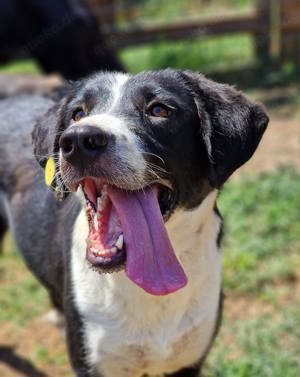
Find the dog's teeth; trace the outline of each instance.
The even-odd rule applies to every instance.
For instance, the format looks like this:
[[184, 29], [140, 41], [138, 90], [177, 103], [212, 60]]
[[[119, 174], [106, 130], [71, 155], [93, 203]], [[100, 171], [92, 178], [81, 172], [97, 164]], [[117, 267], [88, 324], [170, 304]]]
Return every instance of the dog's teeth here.
[[94, 226], [96, 231], [98, 231], [98, 221], [96, 217], [95, 216], [93, 220]]
[[118, 250], [117, 247], [116, 248], [115, 246], [111, 248], [110, 251], [112, 254], [116, 254]]
[[105, 250], [99, 250], [95, 248], [91, 248], [91, 250], [94, 254], [98, 256], [102, 256], [106, 254], [108, 252]]
[[124, 238], [123, 234], [120, 234], [120, 235], [115, 245], [120, 251], [123, 247]]
[[102, 201], [103, 202], [101, 197], [97, 197], [97, 209], [100, 210], [98, 209], [102, 208], [102, 203], [103, 205]]
[[101, 254], [97, 253], [98, 254], [95, 253], [97, 257], [99, 262], [104, 262], [105, 260], [105, 258], [101, 257]]

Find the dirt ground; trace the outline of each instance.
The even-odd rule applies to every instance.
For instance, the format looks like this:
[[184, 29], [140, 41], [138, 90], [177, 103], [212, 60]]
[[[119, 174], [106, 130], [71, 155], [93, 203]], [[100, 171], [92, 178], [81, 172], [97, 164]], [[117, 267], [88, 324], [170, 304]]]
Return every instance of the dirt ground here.
[[[34, 320], [27, 326], [16, 333], [13, 327], [10, 323], [1, 324], [0, 329], [0, 376], [5, 377], [68, 377], [72, 375], [66, 357], [66, 352], [64, 338], [62, 332], [53, 325], [47, 322], [41, 317]], [[300, 170], [300, 121], [295, 117], [289, 116], [288, 111], [280, 114], [276, 111], [270, 113], [271, 119], [270, 125], [254, 157], [231, 178], [236, 179], [246, 173], [258, 173], [266, 171], [274, 170], [283, 165], [289, 164], [295, 166]], [[225, 302], [225, 312], [228, 317], [236, 319], [242, 318], [245, 312], [245, 307], [249, 307], [249, 302], [242, 297], [231, 297], [229, 293]], [[27, 357], [36, 350], [37, 345], [47, 349], [50, 356], [46, 363], [42, 361], [35, 364]], [[255, 300], [251, 306], [254, 311], [260, 311], [260, 308], [255, 306]], [[51, 360], [56, 360], [61, 358], [61, 362], [51, 362]], [[298, 281], [297, 285], [299, 290], [300, 285]], [[234, 300], [234, 305], [229, 304]], [[261, 310], [267, 310], [264, 306]], [[60, 357], [64, 354], [64, 358]]]

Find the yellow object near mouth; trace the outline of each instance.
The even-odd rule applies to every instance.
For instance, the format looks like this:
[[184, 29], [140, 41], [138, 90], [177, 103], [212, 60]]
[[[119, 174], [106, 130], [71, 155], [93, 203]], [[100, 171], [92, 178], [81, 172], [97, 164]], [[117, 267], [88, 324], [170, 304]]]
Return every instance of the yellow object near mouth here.
[[45, 168], [45, 182], [47, 186], [51, 186], [52, 182], [53, 182], [55, 174], [55, 162], [53, 158], [51, 157], [47, 160]]

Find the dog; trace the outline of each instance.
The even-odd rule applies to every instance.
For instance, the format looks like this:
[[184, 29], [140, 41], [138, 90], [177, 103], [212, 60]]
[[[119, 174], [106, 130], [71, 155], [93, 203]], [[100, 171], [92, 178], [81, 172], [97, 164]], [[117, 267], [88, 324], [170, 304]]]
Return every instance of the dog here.
[[[6, 210], [2, 224], [8, 223], [27, 266], [47, 289], [53, 304], [64, 316], [70, 362], [77, 377], [135, 377], [159, 375], [193, 377], [200, 375], [202, 365], [216, 334], [221, 314], [221, 261], [220, 242], [222, 230], [222, 219], [216, 205], [217, 193], [232, 173], [253, 155], [268, 124], [268, 117], [263, 107], [254, 103], [232, 87], [214, 82], [199, 73], [167, 69], [136, 74], [100, 72], [72, 84], [66, 96], [56, 102], [42, 96], [22, 96], [4, 100], [0, 104], [1, 123], [0, 170], [0, 207]], [[45, 169], [46, 187], [43, 171], [38, 163]], [[32, 153], [31, 132], [35, 159]]]
[[86, 0], [52, 0], [52, 2], [31, 0], [0, 0], [0, 41], [0, 64], [6, 63], [10, 60], [26, 56], [35, 60], [45, 73], [60, 73], [65, 79], [76, 80], [85, 76], [96, 70], [115, 70], [124, 71], [125, 69], [103, 31], [105, 27], [104, 20], [100, 25], [96, 12], [106, 14], [111, 9], [107, 6], [94, 3], [94, 8]]

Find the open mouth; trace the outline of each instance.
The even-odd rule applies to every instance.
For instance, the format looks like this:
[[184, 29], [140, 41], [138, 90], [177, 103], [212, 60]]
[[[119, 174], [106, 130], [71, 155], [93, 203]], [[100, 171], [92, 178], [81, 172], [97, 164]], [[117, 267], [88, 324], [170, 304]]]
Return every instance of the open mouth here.
[[93, 180], [89, 178], [85, 178], [82, 188], [86, 199], [86, 210], [89, 226], [89, 234], [87, 240], [87, 253], [86, 255], [87, 259], [94, 268], [98, 268], [104, 272], [111, 272], [116, 271], [122, 268], [126, 259], [126, 255], [123, 232], [119, 218], [108, 194], [107, 185], [98, 184]]
[[170, 189], [156, 185], [152, 185], [141, 190], [135, 191], [126, 191], [91, 178], [85, 178], [81, 184], [86, 200], [86, 210], [89, 226], [89, 232], [87, 240], [86, 258], [93, 268], [101, 272], [112, 272], [117, 271], [125, 267], [125, 272], [129, 279], [149, 293], [156, 295], [163, 295], [176, 291], [188, 282], [181, 266], [176, 257], [168, 236], [164, 224], [174, 209], [176, 202], [175, 195]]

